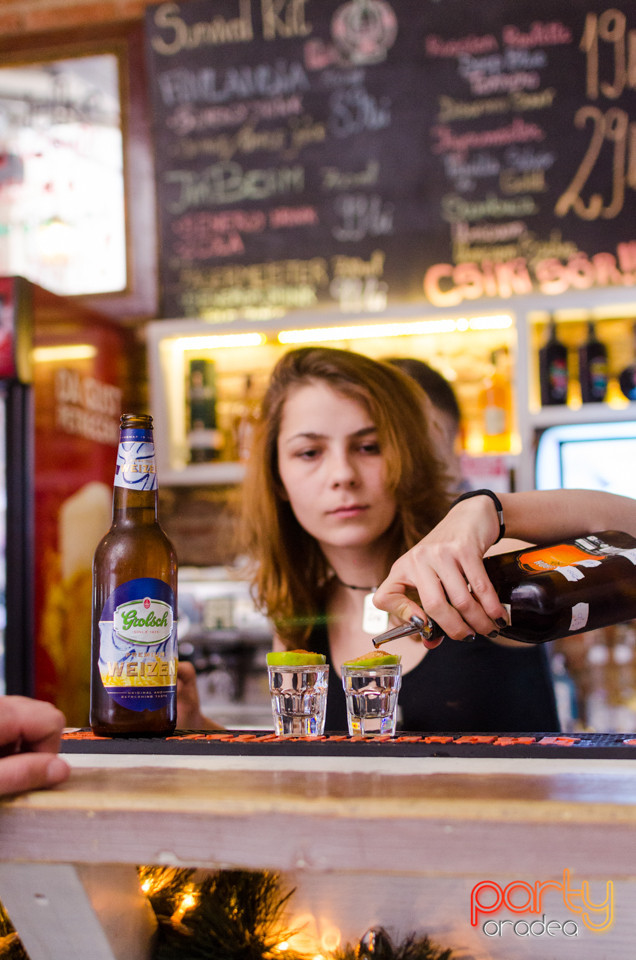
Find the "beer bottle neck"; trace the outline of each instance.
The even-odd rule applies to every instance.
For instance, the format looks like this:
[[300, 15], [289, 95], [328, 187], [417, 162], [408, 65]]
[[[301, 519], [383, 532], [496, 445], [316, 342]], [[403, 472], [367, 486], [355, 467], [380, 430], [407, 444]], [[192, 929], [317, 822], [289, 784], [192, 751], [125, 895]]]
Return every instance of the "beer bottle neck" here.
[[125, 487], [115, 486], [113, 496], [113, 525], [119, 525], [134, 524], [135, 526], [142, 525], [151, 525], [158, 522], [158, 503], [157, 490], [142, 491], [129, 489]]
[[158, 505], [157, 482], [154, 445], [152, 431], [147, 422], [149, 417], [130, 418], [136, 422], [131, 426], [127, 425], [122, 427], [118, 450], [113, 492], [113, 525], [152, 525], [158, 522]]

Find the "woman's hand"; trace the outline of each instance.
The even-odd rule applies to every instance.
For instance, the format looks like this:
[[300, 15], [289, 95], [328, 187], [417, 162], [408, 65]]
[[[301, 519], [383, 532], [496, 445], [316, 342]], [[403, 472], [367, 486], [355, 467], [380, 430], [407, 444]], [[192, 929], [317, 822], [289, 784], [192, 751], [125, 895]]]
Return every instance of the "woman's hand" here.
[[201, 711], [195, 670], [193, 665], [186, 660], [178, 663], [177, 674], [177, 727], [181, 729], [198, 730], [203, 729], [222, 730], [222, 727], [203, 715]]
[[[374, 594], [374, 605], [407, 622], [413, 615], [434, 620], [445, 635], [457, 639], [469, 639], [477, 633], [491, 636], [507, 623], [506, 612], [486, 574], [482, 557], [499, 536], [499, 522], [494, 503], [488, 496], [478, 496], [458, 502], [432, 531], [393, 564], [389, 575]], [[440, 644], [439, 640], [423, 641], [431, 649]], [[408, 595], [417, 592], [421, 606]]]
[[0, 797], [29, 790], [53, 786], [66, 780], [70, 773], [70, 766], [57, 754], [65, 721], [64, 715], [50, 703], [19, 696], [2, 696], [0, 702]]

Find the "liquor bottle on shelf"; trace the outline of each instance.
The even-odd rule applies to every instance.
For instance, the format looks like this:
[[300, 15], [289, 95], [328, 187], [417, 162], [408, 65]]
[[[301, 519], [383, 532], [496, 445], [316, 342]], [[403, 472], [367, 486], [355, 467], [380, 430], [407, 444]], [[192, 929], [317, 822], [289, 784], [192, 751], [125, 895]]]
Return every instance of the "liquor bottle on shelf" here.
[[493, 352], [491, 356], [491, 371], [485, 380], [480, 395], [480, 403], [483, 421], [483, 453], [500, 453], [509, 451], [511, 442], [511, 416], [512, 398], [507, 348], [503, 347]]
[[[619, 374], [619, 385], [622, 393], [631, 401], [636, 400], [636, 362], [632, 362]], [[633, 329], [634, 353], [636, 357], [636, 323]]]
[[541, 402], [542, 406], [565, 404], [567, 400], [568, 382], [567, 348], [558, 338], [556, 323], [552, 316], [549, 322], [548, 338], [545, 344], [539, 351], [539, 367]]
[[610, 651], [603, 639], [603, 631], [599, 630], [590, 634], [591, 644], [586, 652], [586, 666], [584, 678], [584, 691], [583, 710], [586, 730], [592, 732], [609, 732], [615, 728], [612, 719], [613, 710], [610, 700], [609, 678], [610, 670]]
[[579, 707], [576, 686], [569, 672], [565, 655], [561, 652], [557, 652], [552, 655], [550, 662], [553, 686], [559, 719], [562, 732], [566, 733], [574, 731], [579, 717]]
[[174, 549], [158, 522], [158, 497], [152, 422], [151, 416], [123, 414], [114, 483], [112, 525], [96, 548], [93, 564], [92, 652], [90, 724], [95, 734], [101, 736], [168, 736], [176, 726], [177, 612], [177, 561]]
[[[619, 731], [636, 729], [636, 663], [634, 657], [634, 647], [630, 641], [633, 641], [633, 624], [623, 624], [616, 627], [614, 631], [614, 643], [611, 649], [611, 666], [609, 687], [610, 701], [614, 706], [615, 728]], [[628, 642], [624, 643], [625, 638]]]
[[584, 403], [595, 402], [602, 402], [606, 397], [608, 381], [608, 352], [604, 344], [597, 339], [594, 323], [589, 320], [587, 331], [587, 341], [579, 347], [578, 355], [579, 359], [579, 379], [581, 391], [581, 398]]
[[242, 462], [248, 459], [250, 452], [254, 430], [258, 417], [259, 403], [254, 393], [253, 380], [252, 374], [248, 374], [245, 379], [244, 389], [239, 411], [234, 422], [234, 440], [237, 459]]
[[[636, 618], [636, 539], [626, 533], [618, 531], [603, 531], [545, 545], [533, 546], [489, 557], [484, 560], [484, 566], [501, 602], [509, 610], [509, 624], [500, 631], [501, 636], [527, 643], [541, 643], [631, 620]], [[428, 635], [432, 640], [443, 636], [439, 626], [433, 622]]]
[[223, 441], [223, 434], [217, 427], [215, 367], [213, 361], [202, 359], [191, 360], [189, 366], [188, 389], [189, 418], [187, 440], [190, 451], [190, 462], [195, 463], [207, 462], [220, 458]]

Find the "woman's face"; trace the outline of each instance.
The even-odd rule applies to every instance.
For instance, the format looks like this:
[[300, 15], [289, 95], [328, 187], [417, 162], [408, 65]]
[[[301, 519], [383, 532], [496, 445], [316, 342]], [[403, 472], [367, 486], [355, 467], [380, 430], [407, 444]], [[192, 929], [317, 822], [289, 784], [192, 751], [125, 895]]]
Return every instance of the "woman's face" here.
[[333, 555], [333, 548], [365, 548], [373, 545], [387, 531], [396, 514], [395, 496], [387, 489], [385, 462], [379, 443], [376, 428], [368, 412], [361, 403], [334, 390], [323, 381], [317, 380], [309, 384], [294, 388], [285, 401], [278, 440], [278, 455], [280, 476], [292, 509], [300, 525], [318, 541], [326, 556]]

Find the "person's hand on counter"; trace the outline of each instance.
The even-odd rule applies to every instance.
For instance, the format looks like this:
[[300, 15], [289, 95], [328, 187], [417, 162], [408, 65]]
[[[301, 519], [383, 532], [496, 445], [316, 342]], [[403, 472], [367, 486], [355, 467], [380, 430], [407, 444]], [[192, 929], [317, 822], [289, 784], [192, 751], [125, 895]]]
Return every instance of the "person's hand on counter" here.
[[29, 790], [54, 786], [65, 781], [70, 773], [70, 767], [57, 753], [65, 720], [64, 715], [50, 703], [20, 696], [1, 696], [0, 701], [0, 796], [6, 796]]
[[188, 661], [180, 661], [177, 670], [177, 728], [181, 730], [220, 730], [225, 729], [201, 713], [200, 701], [198, 692], [195, 667]]

